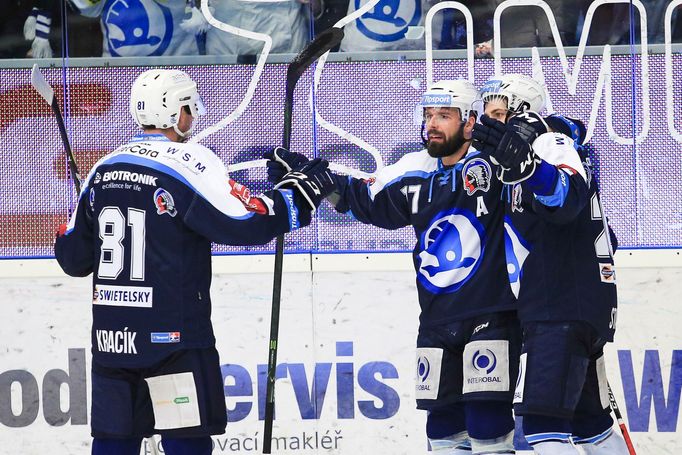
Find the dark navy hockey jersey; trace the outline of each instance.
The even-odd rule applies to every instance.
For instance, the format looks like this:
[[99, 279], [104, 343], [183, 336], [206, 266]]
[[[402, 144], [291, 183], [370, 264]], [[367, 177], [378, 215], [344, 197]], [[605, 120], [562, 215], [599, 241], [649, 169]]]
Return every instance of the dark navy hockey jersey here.
[[238, 245], [265, 244], [277, 235], [308, 224], [312, 218], [307, 203], [296, 193], [289, 190], [271, 191], [257, 198], [251, 196], [246, 188], [229, 179], [224, 165], [214, 153], [201, 145], [171, 142], [161, 135], [138, 136], [96, 163], [86, 180], [75, 211], [64, 234], [55, 239], [55, 256], [66, 274], [83, 277], [93, 272], [93, 307], [92, 348], [94, 361], [113, 367], [141, 367], [153, 364], [175, 350], [213, 346], [215, 342], [210, 320], [211, 242]]
[[518, 298], [518, 313], [522, 323], [530, 321], [585, 321], [591, 324], [605, 341], [613, 341], [617, 303], [612, 241], [588, 161], [577, 152], [572, 140], [559, 133], [545, 133], [533, 143], [534, 152], [545, 161], [560, 170], [554, 191], [550, 195], [538, 196], [532, 193], [529, 181], [506, 187], [506, 203], [505, 232], [511, 285]]
[[413, 254], [419, 302], [421, 307], [420, 323], [424, 326], [435, 325], [489, 313], [515, 309], [515, 300], [509, 285], [504, 250], [503, 221], [504, 206], [501, 201], [502, 185], [495, 175], [495, 168], [488, 156], [472, 149], [453, 167], [444, 167], [439, 159], [429, 156], [427, 150], [406, 154], [396, 163], [382, 169], [368, 182], [353, 178], [339, 178], [340, 201], [336, 205], [338, 211], [348, 212], [361, 222], [389, 229], [395, 229], [410, 225], [414, 228], [417, 239]]

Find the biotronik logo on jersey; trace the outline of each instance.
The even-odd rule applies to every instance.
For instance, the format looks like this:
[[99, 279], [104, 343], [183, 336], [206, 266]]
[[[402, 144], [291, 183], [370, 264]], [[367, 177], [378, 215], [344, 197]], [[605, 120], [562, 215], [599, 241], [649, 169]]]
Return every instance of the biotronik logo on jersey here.
[[422, 251], [418, 255], [419, 264], [418, 273], [418, 279], [423, 286], [431, 292], [437, 294], [455, 292], [474, 275], [480, 263], [485, 245], [483, 227], [474, 214], [467, 210], [451, 209], [440, 213], [435, 216], [430, 226], [423, 234], [421, 240]]
[[[420, 0], [380, 0], [374, 7], [374, 8], [357, 19], [357, 26], [359, 31], [370, 39], [382, 42], [391, 42], [400, 40], [404, 38], [407, 31], [408, 27], [418, 25], [422, 16]], [[355, 10], [359, 9], [365, 2], [359, 0], [355, 0]]]
[[102, 20], [106, 33], [108, 50], [112, 56], [156, 56], [163, 55], [171, 41], [173, 33], [173, 17], [169, 8], [152, 0], [116, 0], [108, 4], [108, 8], [102, 14]]

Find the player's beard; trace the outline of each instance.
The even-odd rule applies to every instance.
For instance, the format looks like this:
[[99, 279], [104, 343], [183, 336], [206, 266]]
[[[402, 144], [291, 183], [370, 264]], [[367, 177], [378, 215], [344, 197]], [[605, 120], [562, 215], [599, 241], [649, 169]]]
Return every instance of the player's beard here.
[[468, 141], [463, 137], [463, 123], [456, 134], [452, 137], [447, 139], [441, 143], [435, 143], [429, 140], [427, 144], [427, 149], [428, 153], [431, 157], [438, 158], [446, 157], [454, 154]]

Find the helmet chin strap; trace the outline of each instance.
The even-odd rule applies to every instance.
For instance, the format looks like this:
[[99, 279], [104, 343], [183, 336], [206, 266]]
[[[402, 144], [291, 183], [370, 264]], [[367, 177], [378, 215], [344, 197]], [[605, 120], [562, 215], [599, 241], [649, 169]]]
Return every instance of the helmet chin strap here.
[[173, 125], [173, 129], [181, 138], [186, 139], [187, 137], [191, 132], [191, 127], [187, 132], [183, 132], [178, 128], [177, 124], [175, 125]]

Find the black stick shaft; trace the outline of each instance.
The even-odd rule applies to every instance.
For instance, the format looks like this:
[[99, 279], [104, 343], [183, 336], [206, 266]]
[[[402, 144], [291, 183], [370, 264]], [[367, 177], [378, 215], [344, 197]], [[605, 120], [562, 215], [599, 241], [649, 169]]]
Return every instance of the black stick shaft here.
[[66, 151], [70, 174], [75, 186], [77, 195], [79, 195], [81, 191], [81, 178], [77, 166], [74, 155], [72, 151], [66, 130], [65, 125], [56, 97], [52, 100], [51, 106], [56, 118], [61, 138]]
[[[265, 410], [263, 453], [270, 454], [274, 416], [275, 387], [280, 310], [282, 277], [283, 273], [284, 235], [279, 235], [276, 239], [275, 259], [273, 283], [273, 297], [271, 315], [270, 335], [268, 359], [268, 371]], [[287, 149], [290, 147], [293, 107], [293, 87], [289, 87], [289, 79], [287, 82], [284, 112], [283, 147]]]
[[[273, 285], [273, 292], [268, 360], [267, 382], [265, 410], [263, 453], [270, 454], [274, 416], [275, 388], [280, 309], [284, 246], [284, 235], [279, 235], [276, 239], [275, 259]], [[343, 30], [336, 28], [332, 28], [323, 32], [304, 49], [297, 56], [288, 67], [285, 90], [284, 121], [282, 144], [284, 148], [289, 149], [290, 145], [292, 126], [294, 91], [296, 84], [301, 76], [319, 57], [339, 43], [343, 37]]]

